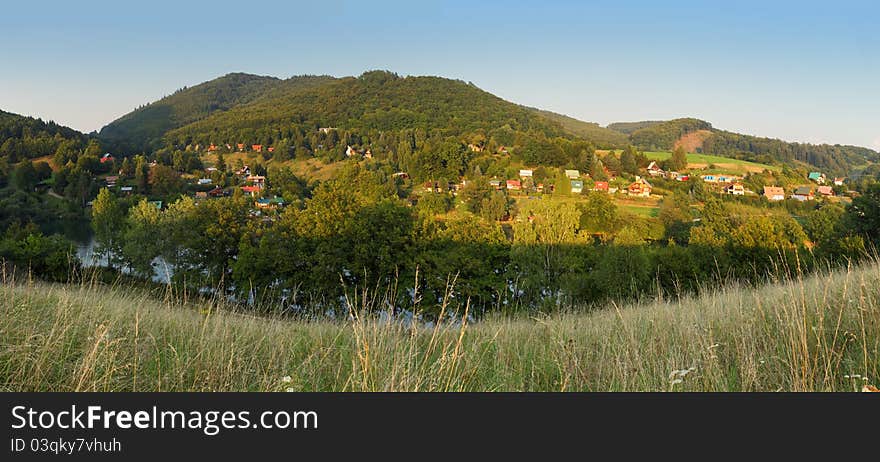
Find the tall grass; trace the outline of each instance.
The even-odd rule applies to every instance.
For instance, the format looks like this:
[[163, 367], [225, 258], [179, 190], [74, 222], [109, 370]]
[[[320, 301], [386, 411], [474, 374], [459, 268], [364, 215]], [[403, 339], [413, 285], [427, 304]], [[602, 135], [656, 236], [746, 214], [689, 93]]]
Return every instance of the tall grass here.
[[364, 316], [359, 309], [372, 303], [366, 296], [350, 298], [351, 315], [347, 321], [297, 321], [231, 311], [212, 301], [182, 301], [177, 297], [96, 284], [55, 285], [25, 280], [4, 280], [0, 295], [0, 389], [11, 391], [200, 391], [248, 390], [271, 391], [680, 391], [856, 391], [880, 378], [880, 263], [873, 263], [856, 268], [821, 272], [816, 275], [756, 288], [720, 287], [682, 299], [649, 301], [620, 306], [613, 304], [589, 313], [568, 312], [534, 318], [490, 318], [472, 324], [465, 315], [457, 321], [428, 326]]

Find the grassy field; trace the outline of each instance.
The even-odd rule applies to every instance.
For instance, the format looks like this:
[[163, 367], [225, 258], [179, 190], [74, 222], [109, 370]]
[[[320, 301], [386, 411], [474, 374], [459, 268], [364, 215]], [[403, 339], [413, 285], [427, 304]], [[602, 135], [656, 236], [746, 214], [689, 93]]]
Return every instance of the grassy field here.
[[758, 288], [717, 287], [690, 298], [646, 301], [626, 306], [609, 305], [590, 312], [571, 312], [531, 318], [497, 319], [423, 327], [364, 318], [347, 321], [296, 321], [234, 313], [210, 303], [183, 303], [171, 297], [91, 284], [59, 285], [5, 280], [0, 291], [0, 388], [4, 391], [181, 391], [185, 390], [334, 391], [539, 391], [612, 390], [681, 391], [854, 391], [880, 380], [880, 265], [873, 264]]
[[[753, 172], [761, 172], [765, 170], [780, 171], [779, 167], [758, 163], [711, 155], [691, 153], [687, 154], [689, 169], [706, 169], [706, 173], [732, 173], [730, 174]], [[655, 160], [664, 160], [671, 157], [671, 152], [666, 151], [662, 152], [643, 152], [648, 159]], [[716, 165], [715, 169], [709, 169], [709, 165]]]

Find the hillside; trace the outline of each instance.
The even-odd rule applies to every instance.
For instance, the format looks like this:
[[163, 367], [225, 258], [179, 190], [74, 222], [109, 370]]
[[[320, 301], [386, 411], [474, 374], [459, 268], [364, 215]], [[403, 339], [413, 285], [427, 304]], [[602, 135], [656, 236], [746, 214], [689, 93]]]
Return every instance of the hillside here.
[[333, 79], [329, 77], [299, 76], [284, 80], [273, 77], [261, 76], [239, 73], [232, 73], [189, 88], [184, 87], [173, 94], [139, 108], [121, 117], [102, 128], [99, 135], [102, 139], [117, 143], [125, 143], [136, 149], [143, 149], [159, 145], [163, 136], [169, 131], [205, 118], [216, 112], [224, 111], [236, 106], [246, 104], [266, 95], [270, 90], [284, 86], [287, 90], [320, 85]]
[[788, 142], [776, 139], [740, 134], [715, 128], [708, 122], [692, 118], [684, 118], [661, 122], [616, 123], [608, 126], [622, 132], [629, 132], [631, 143], [641, 149], [649, 151], [671, 150], [680, 145], [689, 151], [764, 163], [787, 164], [792, 165], [805, 164], [830, 173], [848, 175], [852, 170], [880, 160], [880, 154], [870, 149], [856, 146], [829, 145], [825, 144], [819, 145]]
[[57, 150], [62, 146], [72, 149], [81, 149], [88, 140], [87, 136], [73, 129], [59, 125], [51, 121], [47, 122], [43, 120], [11, 113], [0, 110], [0, 159], [11, 165], [22, 160], [54, 155]]
[[602, 306], [589, 313], [572, 306], [572, 312], [540, 318], [497, 318], [480, 322], [417, 327], [360, 317], [355, 322], [303, 321], [232, 313], [210, 302], [179, 303], [159, 292], [155, 296], [129, 289], [78, 285], [21, 284], [4, 281], [0, 288], [0, 329], [4, 340], [0, 348], [0, 385], [6, 391], [439, 391], [856, 391], [880, 378], [880, 266], [871, 264], [857, 269], [822, 274], [793, 282], [782, 282], [758, 288], [715, 287], [694, 298], [652, 301], [626, 306]]
[[663, 123], [663, 121], [642, 121], [638, 122], [618, 122], [609, 124], [607, 128], [611, 130], [617, 131], [624, 134], [629, 135], [636, 131], [644, 128], [648, 128], [655, 125]]
[[562, 128], [527, 110], [464, 82], [436, 77], [401, 77], [385, 71], [371, 71], [357, 77], [344, 78], [306, 90], [279, 88], [270, 95], [169, 132], [169, 138], [176, 143], [185, 138], [206, 142], [225, 142], [239, 138], [257, 138], [260, 132], [277, 132], [294, 123], [300, 126], [319, 127], [331, 127], [360, 132], [414, 129], [437, 130], [446, 135], [458, 135], [483, 130], [487, 131], [504, 127], [517, 131], [537, 130], [549, 135], [562, 134]]
[[548, 111], [535, 108], [528, 108], [531, 110], [548, 119], [558, 123], [570, 134], [589, 140], [601, 148], [617, 148], [625, 146], [630, 143], [627, 134], [607, 128], [601, 127], [599, 124], [591, 122], [585, 122], [568, 116]]

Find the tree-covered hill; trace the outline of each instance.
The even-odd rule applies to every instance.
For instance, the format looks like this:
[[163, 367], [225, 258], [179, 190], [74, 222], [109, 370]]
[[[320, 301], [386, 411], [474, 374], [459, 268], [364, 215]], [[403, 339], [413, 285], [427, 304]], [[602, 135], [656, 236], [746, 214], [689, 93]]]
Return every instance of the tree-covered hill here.
[[534, 129], [547, 135], [559, 135], [564, 133], [562, 127], [522, 107], [504, 100], [465, 82], [436, 77], [401, 77], [386, 71], [370, 71], [356, 78], [350, 77], [305, 90], [279, 87], [269, 94], [252, 102], [212, 116], [171, 132], [168, 140], [178, 144], [188, 139], [194, 142], [226, 142], [256, 140], [294, 125], [312, 127], [331, 127], [360, 132], [417, 129], [436, 131], [452, 136], [507, 127], [512, 130], [526, 132]]
[[21, 160], [53, 155], [61, 148], [74, 148], [79, 149], [86, 144], [87, 136], [73, 129], [59, 125], [51, 121], [47, 122], [39, 119], [6, 112], [0, 110], [0, 161], [10, 165], [20, 162]]
[[322, 84], [332, 80], [332, 77], [299, 76], [284, 80], [278, 78], [240, 73], [233, 73], [189, 88], [185, 87], [158, 101], [145, 105], [105, 126], [99, 134], [102, 139], [137, 150], [147, 150], [161, 145], [161, 139], [169, 131], [207, 117], [216, 112], [226, 110], [239, 105], [246, 104], [266, 94], [276, 87], [297, 88], [304, 88]]
[[566, 131], [571, 134], [588, 140], [602, 148], [620, 148], [629, 144], [629, 139], [626, 133], [602, 127], [598, 124], [593, 122], [586, 122], [564, 115], [548, 111], [535, 108], [528, 108], [531, 110], [548, 119], [561, 124]]
[[832, 173], [844, 175], [856, 168], [871, 162], [880, 161], [880, 154], [868, 148], [840, 145], [796, 143], [776, 139], [747, 135], [716, 129], [708, 122], [692, 118], [684, 118], [661, 122], [614, 123], [608, 126], [623, 133], [629, 132], [631, 143], [641, 149], [648, 150], [671, 150], [682, 137], [704, 129], [712, 133], [703, 139], [699, 152], [721, 156], [767, 163], [804, 164]]

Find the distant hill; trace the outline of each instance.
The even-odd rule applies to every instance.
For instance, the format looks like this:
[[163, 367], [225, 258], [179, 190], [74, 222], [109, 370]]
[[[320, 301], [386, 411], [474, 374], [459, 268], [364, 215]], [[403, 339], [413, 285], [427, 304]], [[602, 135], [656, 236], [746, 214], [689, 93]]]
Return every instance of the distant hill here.
[[747, 135], [716, 129], [708, 122], [692, 118], [684, 118], [660, 122], [615, 123], [608, 126], [622, 132], [629, 131], [631, 143], [641, 149], [649, 151], [664, 150], [673, 150], [678, 144], [694, 152], [765, 163], [806, 164], [815, 168], [824, 170], [830, 173], [847, 174], [855, 168], [871, 163], [880, 161], [880, 154], [868, 148], [840, 145], [796, 143], [776, 139]]
[[234, 73], [188, 88], [184, 87], [171, 95], [137, 109], [110, 123], [101, 130], [99, 135], [101, 139], [115, 143], [125, 143], [131, 149], [146, 150], [161, 145], [162, 138], [167, 132], [205, 118], [217, 112], [226, 110], [253, 101], [277, 87], [304, 88], [318, 85], [331, 81], [332, 77], [301, 76], [283, 80], [277, 78], [240, 73]]
[[55, 123], [51, 121], [47, 122], [40, 119], [20, 115], [0, 110], [0, 159], [9, 164], [13, 164], [22, 160], [52, 155], [63, 145], [72, 149], [81, 149], [86, 143], [89, 137], [73, 129]]
[[585, 122], [568, 116], [548, 111], [535, 108], [528, 108], [531, 110], [548, 119], [558, 123], [570, 134], [589, 140], [601, 148], [620, 148], [629, 144], [629, 139], [625, 133], [602, 127], [599, 124], [591, 122]]

